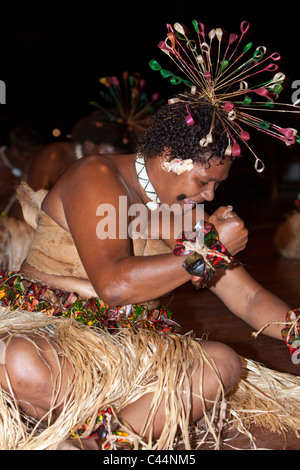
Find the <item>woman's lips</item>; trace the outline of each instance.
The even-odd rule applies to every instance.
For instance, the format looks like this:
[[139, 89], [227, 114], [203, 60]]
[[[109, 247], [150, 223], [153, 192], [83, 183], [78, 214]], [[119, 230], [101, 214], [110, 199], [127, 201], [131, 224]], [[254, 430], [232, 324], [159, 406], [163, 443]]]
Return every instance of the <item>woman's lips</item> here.
[[191, 205], [193, 209], [194, 206], [195, 207], [196, 204], [197, 203], [192, 200], [188, 198], [185, 198], [184, 200], [184, 204], [187, 205]]

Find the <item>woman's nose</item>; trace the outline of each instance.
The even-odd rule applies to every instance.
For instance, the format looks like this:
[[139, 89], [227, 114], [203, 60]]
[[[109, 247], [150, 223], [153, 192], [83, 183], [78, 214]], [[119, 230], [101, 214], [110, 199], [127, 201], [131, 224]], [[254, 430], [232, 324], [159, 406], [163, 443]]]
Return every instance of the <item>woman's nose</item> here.
[[214, 184], [207, 186], [201, 193], [202, 197], [207, 201], [212, 201], [214, 199], [215, 193], [215, 188]]

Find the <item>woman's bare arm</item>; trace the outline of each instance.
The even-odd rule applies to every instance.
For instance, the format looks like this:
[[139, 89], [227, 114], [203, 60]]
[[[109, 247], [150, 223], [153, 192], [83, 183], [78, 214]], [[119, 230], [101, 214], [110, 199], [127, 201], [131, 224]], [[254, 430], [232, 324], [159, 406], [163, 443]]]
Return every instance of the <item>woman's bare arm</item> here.
[[232, 313], [242, 319], [256, 330], [259, 330], [271, 322], [279, 322], [280, 324], [270, 326], [264, 330], [264, 333], [278, 339], [282, 339], [281, 330], [284, 326], [286, 314], [290, 307], [284, 302], [261, 286], [258, 282], [254, 280], [246, 270], [241, 266], [229, 269], [216, 280], [216, 279], [211, 282], [210, 290], [217, 295]]
[[[97, 231], [98, 225], [105, 217], [99, 215], [99, 207], [102, 203], [109, 204], [112, 209], [112, 218], [110, 222], [118, 224], [120, 219], [125, 222], [126, 230], [130, 221], [129, 217], [120, 212], [119, 201], [119, 196], [126, 196], [129, 205], [131, 201], [126, 185], [120, 176], [108, 166], [101, 163], [101, 159], [81, 165], [80, 172], [73, 168], [63, 175], [49, 197], [48, 195], [43, 208], [51, 216], [61, 210], [57, 206], [57, 194], [59, 193], [65, 223], [72, 236], [83, 265], [97, 295], [110, 305], [118, 305], [143, 302], [157, 298], [181, 285], [190, 279], [190, 275], [182, 268], [182, 259], [169, 254], [145, 257], [134, 256], [132, 240], [128, 237], [120, 238], [118, 234], [101, 240]], [[64, 221], [60, 220], [62, 226]]]
[[[131, 303], [138, 303], [157, 298], [171, 291], [188, 281], [192, 277], [182, 268], [183, 258], [168, 254], [143, 257], [133, 255], [133, 247], [132, 240], [126, 236], [126, 231], [131, 220], [125, 213], [132, 202], [126, 183], [112, 165], [97, 157], [93, 160], [88, 159], [80, 164], [79, 171], [77, 164], [70, 168], [61, 178], [55, 188], [51, 190], [43, 204], [43, 209], [55, 220], [70, 231], [86, 272], [97, 295], [110, 305], [119, 305]], [[226, 234], [225, 238], [233, 249], [242, 242], [244, 248], [246, 241], [245, 230], [239, 221], [220, 220], [221, 232]], [[122, 223], [121, 232], [125, 229], [125, 237], [119, 237], [118, 229], [114, 237], [112, 232], [108, 238], [100, 239], [97, 229], [106, 217], [107, 224], [116, 224], [117, 228], [121, 219]], [[111, 217], [100, 215], [103, 204], [108, 204], [107, 209], [111, 213]], [[120, 208], [120, 197], [124, 197], [127, 202], [127, 207]], [[175, 240], [168, 241], [174, 244]]]
[[[42, 282], [43, 282], [49, 285], [68, 292], [72, 292], [76, 293], [81, 297], [87, 298], [98, 297], [91, 283], [88, 279], [83, 279], [72, 276], [61, 276], [43, 273], [42, 274]], [[41, 281], [41, 273], [31, 266], [25, 261], [21, 267], [21, 272], [29, 278], [34, 278]]]

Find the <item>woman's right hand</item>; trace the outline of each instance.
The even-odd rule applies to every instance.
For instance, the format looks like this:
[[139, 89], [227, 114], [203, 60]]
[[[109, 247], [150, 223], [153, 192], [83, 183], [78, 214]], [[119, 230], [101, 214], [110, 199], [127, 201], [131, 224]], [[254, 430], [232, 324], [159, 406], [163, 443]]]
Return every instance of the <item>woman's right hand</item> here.
[[220, 241], [233, 256], [239, 252], [245, 249], [248, 241], [248, 231], [245, 226], [244, 222], [233, 210], [232, 206], [226, 206], [228, 207], [221, 206], [208, 218], [208, 222], [214, 225], [218, 233]]

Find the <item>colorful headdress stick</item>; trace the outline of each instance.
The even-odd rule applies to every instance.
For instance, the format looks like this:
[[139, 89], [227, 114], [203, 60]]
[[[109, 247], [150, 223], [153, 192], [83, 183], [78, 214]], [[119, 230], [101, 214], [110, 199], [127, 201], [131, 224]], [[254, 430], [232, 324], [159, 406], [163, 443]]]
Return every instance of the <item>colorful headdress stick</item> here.
[[[248, 22], [243, 21], [240, 26], [241, 35], [230, 34], [228, 40], [224, 42], [224, 34], [222, 29], [218, 28], [211, 30], [207, 33], [203, 24], [194, 20], [193, 25], [196, 39], [189, 39], [182, 24], [167, 25], [168, 32], [165, 41], [161, 41], [158, 46], [176, 65], [180, 69], [182, 76], [175, 75], [170, 71], [163, 69], [156, 60], [151, 60], [149, 64], [152, 69], [160, 72], [163, 78], [168, 78], [173, 85], [185, 84], [190, 90], [177, 96], [168, 102], [172, 104], [179, 101], [186, 103], [186, 119], [187, 125], [195, 125], [188, 106], [194, 103], [210, 103], [214, 109], [210, 130], [207, 135], [200, 140], [199, 144], [204, 147], [208, 146], [212, 141], [212, 132], [216, 115], [223, 125], [228, 138], [228, 144], [225, 154], [229, 156], [238, 156], [241, 151], [239, 142], [243, 142], [249, 149], [255, 157], [255, 167], [258, 172], [262, 172], [265, 164], [260, 160], [246, 142], [250, 139], [250, 134], [244, 126], [256, 129], [272, 136], [290, 145], [296, 142], [300, 143], [300, 138], [296, 129], [290, 128], [284, 128], [265, 120], [262, 114], [256, 115], [265, 111], [294, 112], [300, 113], [300, 108], [292, 104], [278, 103], [276, 101], [281, 91], [285, 75], [279, 71], [276, 62], [281, 58], [278, 53], [269, 53], [265, 46], [254, 47], [252, 42], [247, 42], [243, 47], [241, 43], [250, 26]], [[258, 84], [254, 84], [258, 78], [271, 73], [273, 77], [265, 78]], [[238, 140], [233, 136], [239, 136]]]
[[123, 72], [122, 77], [112, 76], [100, 77], [99, 82], [102, 87], [100, 91], [100, 95], [104, 100], [106, 106], [102, 106], [99, 102], [91, 101], [90, 104], [103, 110], [111, 121], [123, 124], [130, 130], [138, 134], [144, 131], [150, 114], [159, 103], [160, 97], [159, 93], [155, 93], [149, 98], [145, 90], [146, 81], [138, 73], [130, 74], [127, 72]]

